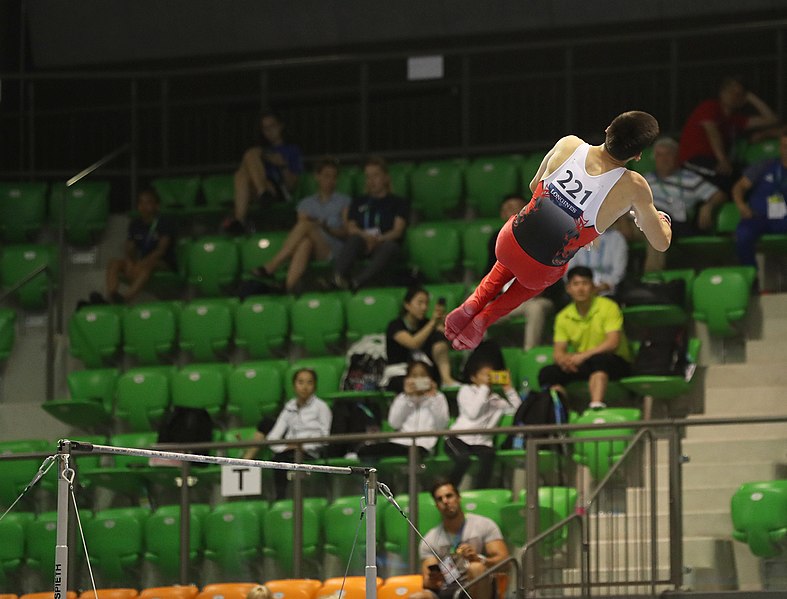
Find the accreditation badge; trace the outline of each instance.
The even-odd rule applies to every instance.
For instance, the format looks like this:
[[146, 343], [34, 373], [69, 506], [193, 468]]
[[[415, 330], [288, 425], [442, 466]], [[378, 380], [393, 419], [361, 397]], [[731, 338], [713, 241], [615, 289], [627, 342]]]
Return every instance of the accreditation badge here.
[[777, 220], [785, 218], [787, 215], [787, 204], [783, 195], [779, 193], [771, 195], [767, 199], [767, 218]]

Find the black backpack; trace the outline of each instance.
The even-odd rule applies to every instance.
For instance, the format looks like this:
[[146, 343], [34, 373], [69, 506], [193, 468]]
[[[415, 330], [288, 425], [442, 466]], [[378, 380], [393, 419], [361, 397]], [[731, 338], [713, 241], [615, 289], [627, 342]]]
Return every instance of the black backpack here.
[[[520, 405], [514, 416], [513, 425], [540, 425], [563, 424], [568, 421], [565, 401], [561, 394], [556, 391], [543, 390], [530, 392]], [[504, 441], [502, 449], [523, 448], [525, 435], [512, 434]], [[553, 436], [547, 433], [531, 433], [528, 435], [538, 439]], [[559, 451], [560, 446], [556, 445], [549, 447]]]
[[214, 423], [209, 413], [205, 409], [176, 406], [166, 413], [159, 428], [157, 443], [180, 443], [187, 444], [191, 442], [212, 442]]
[[640, 335], [640, 347], [632, 366], [632, 375], [684, 376], [687, 365], [687, 334], [685, 328], [680, 326], [665, 326], [649, 328]]
[[385, 335], [377, 334], [373, 335], [364, 335], [348, 349], [346, 357], [347, 365], [341, 384], [341, 389], [347, 391], [377, 391], [387, 363], [386, 354]]

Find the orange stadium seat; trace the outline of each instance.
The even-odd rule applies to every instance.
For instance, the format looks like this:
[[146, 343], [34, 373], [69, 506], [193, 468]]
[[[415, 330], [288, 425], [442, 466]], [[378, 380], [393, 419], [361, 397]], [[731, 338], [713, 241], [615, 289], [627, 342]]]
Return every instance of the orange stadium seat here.
[[153, 587], [144, 589], [139, 593], [138, 599], [194, 599], [200, 590], [194, 585], [183, 586], [176, 585], [174, 586]]
[[103, 589], [97, 589], [95, 593], [92, 589], [84, 591], [79, 595], [79, 599], [136, 599], [138, 595], [138, 591], [136, 589], [128, 588], [107, 588]]
[[273, 599], [314, 599], [316, 592], [322, 585], [321, 581], [313, 579], [281, 579], [268, 581], [265, 584], [273, 594]]
[[206, 585], [195, 599], [245, 599], [248, 593], [253, 587], [258, 586], [259, 583], [250, 582], [252, 583], [218, 583]]
[[378, 590], [378, 599], [403, 599], [413, 593], [423, 590], [423, 578], [421, 574], [413, 574], [409, 575], [393, 576], [386, 579], [384, 583]]
[[[48, 591], [46, 592], [39, 592], [26, 594], [22, 595], [19, 599], [53, 599], [53, 592]], [[77, 599], [77, 593], [74, 591], [67, 591], [66, 595], [66, 599]]]

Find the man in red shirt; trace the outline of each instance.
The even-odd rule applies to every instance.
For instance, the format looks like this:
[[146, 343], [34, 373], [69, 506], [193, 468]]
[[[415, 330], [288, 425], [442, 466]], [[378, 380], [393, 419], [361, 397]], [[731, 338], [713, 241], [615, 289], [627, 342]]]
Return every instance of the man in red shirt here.
[[[689, 116], [682, 130], [680, 139], [679, 162], [703, 176], [720, 188], [728, 192], [733, 181], [733, 162], [729, 153], [735, 142], [748, 130], [777, 124], [778, 118], [768, 105], [752, 92], [747, 90], [738, 77], [730, 76], [722, 81], [717, 99], [709, 99], [700, 103]], [[748, 105], [757, 113], [748, 117], [742, 109]]]

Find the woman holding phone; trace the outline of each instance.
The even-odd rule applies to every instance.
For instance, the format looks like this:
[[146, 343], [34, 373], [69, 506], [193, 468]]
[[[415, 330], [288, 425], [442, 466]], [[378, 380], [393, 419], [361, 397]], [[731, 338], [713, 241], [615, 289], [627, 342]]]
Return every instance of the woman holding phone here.
[[429, 293], [423, 287], [412, 287], [405, 293], [401, 316], [389, 323], [386, 333], [387, 366], [383, 376], [382, 384], [390, 390], [401, 391], [407, 364], [414, 360], [422, 361], [429, 365], [441, 386], [446, 387], [459, 385], [451, 376], [449, 356], [449, 346], [444, 336], [444, 323], [446, 308], [444, 297], [439, 299], [430, 317], [426, 318], [429, 302]]

